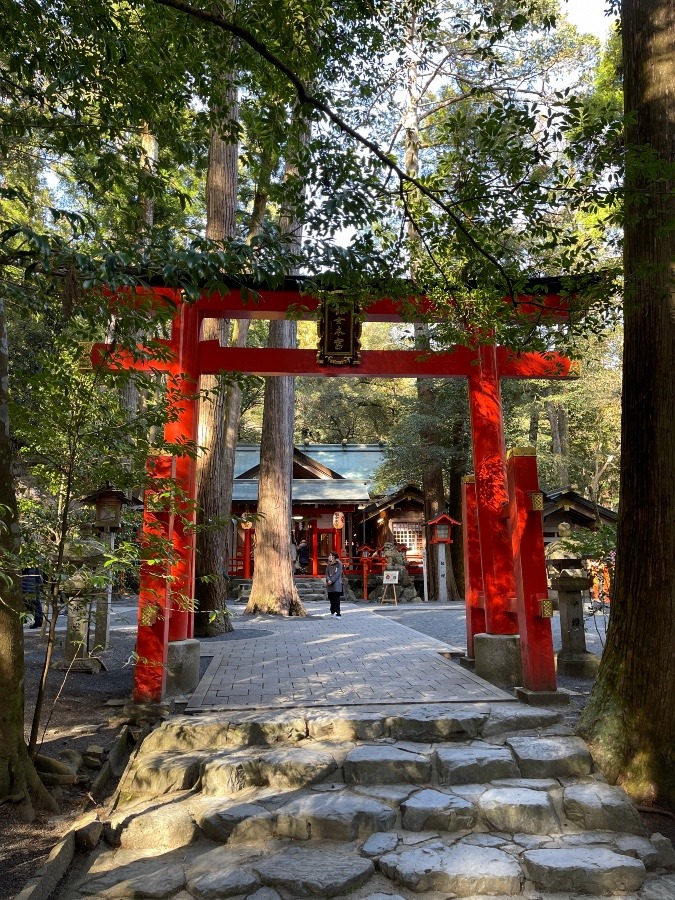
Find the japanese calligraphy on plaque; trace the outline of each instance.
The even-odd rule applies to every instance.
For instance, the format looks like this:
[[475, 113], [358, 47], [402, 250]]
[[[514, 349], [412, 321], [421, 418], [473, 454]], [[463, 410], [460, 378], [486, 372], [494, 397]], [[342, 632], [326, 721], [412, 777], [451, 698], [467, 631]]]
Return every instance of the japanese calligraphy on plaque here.
[[339, 307], [329, 304], [328, 299], [324, 298], [322, 302], [318, 328], [319, 342], [317, 356], [317, 363], [324, 365], [357, 365], [360, 360], [360, 348], [361, 322], [358, 317], [358, 310], [355, 305]]

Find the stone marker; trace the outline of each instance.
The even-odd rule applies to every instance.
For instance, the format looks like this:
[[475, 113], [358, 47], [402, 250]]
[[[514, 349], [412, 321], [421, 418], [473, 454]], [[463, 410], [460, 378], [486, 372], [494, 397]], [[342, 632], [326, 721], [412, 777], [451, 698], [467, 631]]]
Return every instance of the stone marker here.
[[551, 581], [551, 586], [558, 594], [560, 615], [561, 649], [556, 655], [557, 674], [575, 677], [594, 677], [598, 670], [600, 657], [588, 651], [586, 647], [582, 593], [591, 586], [593, 580], [585, 576], [563, 573]]

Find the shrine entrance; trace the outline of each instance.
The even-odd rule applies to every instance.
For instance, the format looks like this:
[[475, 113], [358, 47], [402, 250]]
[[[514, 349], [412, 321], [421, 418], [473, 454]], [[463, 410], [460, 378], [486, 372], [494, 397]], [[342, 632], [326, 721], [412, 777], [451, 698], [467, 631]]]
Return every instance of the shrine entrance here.
[[[489, 668], [501, 657], [511, 667], [514, 654], [520, 656], [524, 689], [539, 695], [556, 692], [541, 519], [541, 503], [534, 452], [525, 448], [506, 455], [500, 392], [500, 378], [557, 379], [571, 377], [571, 361], [557, 353], [515, 352], [492, 344], [462, 345], [443, 351], [359, 351], [357, 324], [323, 306], [319, 351], [290, 349], [224, 348], [216, 341], [200, 341], [201, 322], [206, 318], [283, 319], [291, 309], [295, 318], [316, 319], [321, 301], [301, 293], [301, 281], [289, 280], [283, 289], [234, 289], [228, 294], [205, 294], [194, 304], [184, 302], [178, 289], [152, 289], [157, 302], [175, 306], [170, 340], [164, 342], [172, 357], [168, 363], [138, 362], [138, 356], [100, 343], [92, 349], [92, 364], [167, 373], [173, 414], [164, 431], [167, 443], [197, 442], [198, 398], [194, 391], [201, 375], [230, 371], [263, 376], [459, 378], [467, 379], [475, 475], [464, 479], [463, 508], [468, 654], [476, 657], [476, 674], [480, 674], [481, 657]], [[191, 503], [195, 496], [195, 460], [187, 456], [159, 456], [148, 459], [148, 472], [157, 479], [174, 478], [186, 499], [181, 517], [152, 507], [146, 492], [144, 534], [164, 536], [173, 546], [173, 560], [142, 565], [134, 694], [136, 702], [159, 701], [165, 694], [168, 645], [193, 638], [193, 613], [176, 599], [194, 596], [194, 538]], [[381, 299], [370, 304], [361, 317], [366, 321], [411, 322], [422, 318], [443, 319], [423, 297], [412, 313], [393, 300]], [[546, 312], [550, 320], [567, 314], [567, 305], [551, 284], [549, 294], [517, 298], [521, 314]]]

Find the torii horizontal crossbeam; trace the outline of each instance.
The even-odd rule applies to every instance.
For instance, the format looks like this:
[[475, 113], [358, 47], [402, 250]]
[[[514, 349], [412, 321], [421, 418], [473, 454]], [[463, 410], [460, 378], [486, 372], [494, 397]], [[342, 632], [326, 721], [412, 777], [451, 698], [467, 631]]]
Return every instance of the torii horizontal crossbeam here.
[[[477, 357], [475, 349], [460, 345], [449, 350], [425, 353], [394, 350], [362, 351], [359, 365], [323, 365], [317, 362], [315, 350], [233, 348], [222, 348], [217, 341], [201, 341], [199, 347], [199, 370], [201, 374], [215, 374], [221, 371], [231, 371], [262, 376], [290, 375], [294, 376], [325, 377], [413, 378], [418, 377], [447, 378], [470, 377], [476, 365]], [[531, 379], [566, 379], [572, 374], [570, 360], [559, 354], [522, 353], [516, 354], [504, 348], [497, 348], [498, 373], [500, 377]]]

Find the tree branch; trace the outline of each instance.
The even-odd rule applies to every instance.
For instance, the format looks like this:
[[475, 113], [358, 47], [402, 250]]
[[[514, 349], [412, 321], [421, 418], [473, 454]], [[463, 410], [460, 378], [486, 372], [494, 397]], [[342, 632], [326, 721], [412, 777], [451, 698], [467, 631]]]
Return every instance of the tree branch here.
[[516, 300], [513, 284], [508, 274], [498, 260], [475, 239], [459, 216], [434, 192], [416, 178], [407, 174], [402, 168], [375, 143], [365, 137], [352, 127], [317, 96], [311, 94], [301, 78], [281, 59], [251, 32], [217, 14], [194, 7], [182, 0], [154, 0], [155, 3], [174, 9], [200, 21], [210, 24], [237, 37], [263, 59], [285, 76], [294, 88], [300, 104], [309, 106], [322, 113], [340, 130], [368, 149], [383, 165], [396, 174], [400, 182], [415, 188], [448, 216], [477, 252], [485, 258], [498, 270], [505, 282], [509, 296], [515, 306]]

